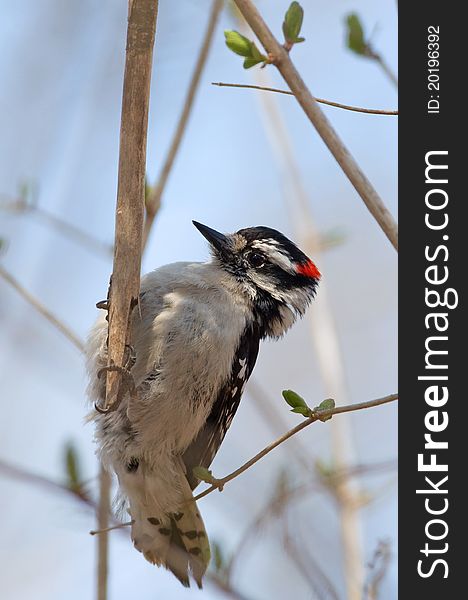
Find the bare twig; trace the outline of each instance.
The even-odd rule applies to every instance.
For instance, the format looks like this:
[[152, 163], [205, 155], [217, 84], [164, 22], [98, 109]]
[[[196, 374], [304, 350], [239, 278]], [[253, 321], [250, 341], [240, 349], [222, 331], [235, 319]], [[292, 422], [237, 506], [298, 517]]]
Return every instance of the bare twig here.
[[309, 553], [306, 545], [301, 543], [299, 548], [293, 537], [289, 532], [287, 522], [284, 527], [283, 536], [283, 541], [286, 551], [290, 556], [293, 563], [306, 581], [307, 581], [314, 595], [318, 600], [327, 599], [339, 600], [337, 592], [332, 582], [327, 576], [315, 559]]
[[[398, 115], [398, 110], [392, 110], [372, 109], [353, 106], [316, 97], [316, 102], [350, 111], [369, 114], [384, 115], [391, 115], [395, 116]], [[276, 88], [247, 84], [242, 84], [218, 82], [212, 82], [212, 85], [220, 87], [225, 87], [246, 89], [250, 89], [273, 92], [286, 95], [294, 96], [293, 92]]]
[[[268, 424], [273, 435], [277, 436], [287, 429], [288, 423], [285, 418], [285, 411], [281, 410], [277, 403], [271, 401], [254, 378], [251, 378], [248, 384], [247, 391], [247, 395], [254, 400], [253, 405], [259, 412], [262, 420]], [[310, 459], [304, 449], [299, 438], [293, 437], [288, 447], [295, 461], [299, 463], [303, 468], [305, 472], [309, 471], [311, 464]]]
[[27, 290], [5, 269], [0, 264], [0, 277], [10, 284], [20, 295], [44, 317], [72, 343], [80, 352], [84, 352], [84, 344], [75, 333], [71, 331], [69, 327], [62, 322], [48, 309]]
[[380, 586], [385, 576], [392, 558], [390, 542], [385, 540], [379, 542], [373, 557], [368, 566], [369, 568], [369, 577], [365, 589], [365, 596], [366, 600], [377, 600], [378, 598]]
[[[84, 492], [77, 489], [73, 489], [65, 485], [23, 469], [12, 465], [0, 459], [0, 473], [17, 480], [23, 481], [29, 485], [37, 486], [45, 489], [49, 491], [67, 494], [90, 508], [94, 510], [98, 510], [96, 503]], [[205, 576], [207, 580], [220, 590], [224, 592], [227, 596], [236, 600], [248, 600], [245, 596], [236, 590], [228, 583], [209, 570]], [[109, 531], [125, 528], [131, 524], [131, 522], [126, 523], [118, 523], [106, 529]], [[98, 531], [90, 531], [91, 535], [99, 534], [104, 532]]]
[[267, 52], [272, 58], [272, 62], [278, 69], [307, 116], [351, 182], [369, 210], [394, 247], [398, 250], [398, 230], [397, 225], [393, 217], [342, 141], [338, 136], [332, 126], [305, 84], [286, 51], [273, 35], [251, 0], [234, 0], [239, 10], [258, 38]]
[[239, 476], [255, 464], [265, 456], [288, 439], [313, 423], [317, 421], [321, 421], [328, 417], [338, 414], [356, 411], [377, 406], [394, 401], [398, 400], [398, 394], [394, 394], [371, 401], [343, 406], [339, 406], [332, 409], [315, 411], [312, 415], [295, 427], [291, 429], [271, 444], [266, 447], [252, 458], [237, 469], [223, 478], [213, 478], [213, 483], [205, 490], [193, 498], [196, 501], [204, 497], [216, 489], [222, 490], [225, 484]]
[[115, 525], [108, 527], [104, 529], [92, 530], [88, 531], [91, 536], [98, 535], [111, 531], [123, 528], [130, 526], [135, 522], [133, 521], [126, 521], [128, 522], [119, 523]]
[[71, 496], [77, 500], [85, 504], [91, 508], [95, 508], [95, 504], [85, 490], [82, 485], [75, 487], [71, 487], [16, 466], [12, 465], [1, 459], [0, 460], [0, 472], [8, 477], [36, 485], [53, 492], [63, 492]]
[[99, 478], [99, 503], [97, 509], [97, 520], [99, 529], [104, 533], [98, 537], [97, 583], [97, 600], [106, 600], [108, 593], [108, 537], [107, 532], [109, 528], [110, 504], [110, 494], [111, 480], [109, 474], [101, 464]]
[[368, 42], [367, 46], [365, 56], [373, 60], [381, 67], [383, 71], [393, 84], [398, 88], [398, 79], [396, 75], [387, 63], [380, 53], [376, 52], [372, 46]]
[[10, 201], [0, 202], [0, 208], [20, 215], [31, 215], [35, 217], [54, 228], [68, 238], [74, 239], [78, 243], [84, 247], [92, 251], [97, 251], [108, 256], [112, 256], [113, 250], [113, 246], [96, 238], [77, 226], [51, 213], [45, 209], [23, 198], [19, 198]]
[[157, 182], [152, 189], [146, 202], [146, 217], [144, 226], [143, 241], [143, 247], [146, 247], [150, 232], [156, 215], [160, 207], [162, 195], [164, 190], [187, 126], [202, 73], [206, 63], [220, 12], [223, 6], [223, 0], [213, 0], [206, 31], [203, 40], [191, 79], [182, 111], [169, 149]]
[[341, 480], [361, 475], [377, 474], [384, 470], [390, 469], [394, 469], [398, 466], [396, 461], [386, 461], [381, 463], [367, 464], [360, 464], [342, 469], [336, 470], [325, 479], [322, 475], [318, 479], [316, 475], [311, 481], [307, 481], [296, 486], [288, 488], [279, 499], [276, 494], [259, 510], [257, 515], [246, 528], [234, 551], [233, 552], [225, 570], [228, 581], [231, 576], [238, 557], [242, 555], [242, 551], [249, 541], [256, 538], [259, 531], [268, 520], [273, 516], [279, 517], [292, 503], [313, 492], [327, 491], [331, 485], [335, 485]]

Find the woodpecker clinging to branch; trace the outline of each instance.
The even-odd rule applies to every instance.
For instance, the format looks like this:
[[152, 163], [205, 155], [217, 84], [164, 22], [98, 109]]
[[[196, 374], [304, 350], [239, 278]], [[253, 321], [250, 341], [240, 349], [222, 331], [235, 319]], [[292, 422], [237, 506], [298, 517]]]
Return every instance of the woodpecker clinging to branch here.
[[[188, 586], [190, 572], [200, 587], [211, 554], [204, 526], [191, 492], [200, 483], [193, 473], [195, 466], [209, 467], [221, 444], [237, 409], [246, 383], [255, 365], [260, 340], [266, 337], [280, 338], [304, 311], [314, 296], [320, 274], [314, 263], [287, 238], [277, 231], [266, 227], [245, 228], [229, 236], [194, 221], [195, 226], [210, 243], [213, 259], [206, 263], [174, 263], [159, 268], [142, 278], [139, 305], [132, 317], [132, 344], [137, 358], [131, 371], [137, 390], [136, 395], [124, 397], [115, 411], [94, 415], [100, 457], [108, 468], [115, 471], [132, 520], [132, 540], [148, 561], [169, 568], [183, 584]], [[92, 401], [100, 401], [105, 393], [105, 378], [98, 379], [96, 373], [107, 365], [107, 321], [103, 318], [96, 324], [89, 337], [87, 353], [90, 378], [89, 394]]]

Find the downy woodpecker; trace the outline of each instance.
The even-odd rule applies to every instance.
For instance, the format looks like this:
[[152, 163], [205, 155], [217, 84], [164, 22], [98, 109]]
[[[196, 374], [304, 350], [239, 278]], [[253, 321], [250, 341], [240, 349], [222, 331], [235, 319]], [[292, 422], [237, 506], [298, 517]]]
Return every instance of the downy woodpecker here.
[[[213, 259], [205, 263], [180, 262], [160, 267], [142, 278], [139, 305], [133, 312], [131, 341], [136, 359], [131, 371], [138, 392], [131, 398], [127, 393], [116, 410], [105, 414], [93, 413], [100, 458], [106, 467], [116, 473], [122, 497], [132, 520], [132, 541], [149, 562], [169, 568], [183, 584], [188, 586], [190, 573], [200, 587], [210, 556], [209, 544], [202, 519], [191, 493], [199, 482], [192, 472], [195, 466], [209, 467], [221, 444], [236, 412], [246, 383], [256, 363], [260, 339], [281, 337], [304, 312], [315, 294], [320, 274], [314, 263], [292, 242], [276, 230], [265, 227], [246, 228], [229, 235], [225, 235], [194, 221], [195, 226], [210, 244]], [[107, 321], [102, 317], [91, 331], [87, 346], [87, 365], [90, 378], [89, 395], [92, 402], [99, 402], [105, 394], [105, 378], [98, 379], [96, 373], [107, 365]]]

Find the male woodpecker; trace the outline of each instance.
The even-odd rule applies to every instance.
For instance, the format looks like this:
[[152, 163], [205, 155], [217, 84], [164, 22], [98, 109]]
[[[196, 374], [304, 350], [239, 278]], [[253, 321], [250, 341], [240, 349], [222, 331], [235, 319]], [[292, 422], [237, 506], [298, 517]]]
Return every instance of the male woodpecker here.
[[[296, 245], [276, 230], [265, 227], [245, 228], [227, 236], [195, 221], [195, 226], [211, 245], [212, 259], [205, 263], [180, 262], [160, 267], [142, 278], [139, 305], [133, 312], [131, 339], [136, 358], [131, 371], [138, 393], [124, 396], [117, 409], [106, 414], [93, 413], [100, 456], [106, 468], [115, 472], [132, 521], [132, 539], [136, 548], [152, 563], [165, 566], [187, 587], [191, 573], [200, 588], [210, 557], [210, 548], [204, 525], [191, 492], [200, 483], [193, 473], [195, 466], [209, 467], [220, 446], [237, 410], [242, 394], [256, 362], [260, 339], [281, 337], [304, 312], [314, 296], [320, 277], [317, 267]], [[91, 401], [99, 403], [105, 394], [105, 378], [98, 379], [96, 373], [107, 365], [107, 321], [102, 317], [91, 331], [87, 346], [87, 364], [90, 377], [89, 394]]]

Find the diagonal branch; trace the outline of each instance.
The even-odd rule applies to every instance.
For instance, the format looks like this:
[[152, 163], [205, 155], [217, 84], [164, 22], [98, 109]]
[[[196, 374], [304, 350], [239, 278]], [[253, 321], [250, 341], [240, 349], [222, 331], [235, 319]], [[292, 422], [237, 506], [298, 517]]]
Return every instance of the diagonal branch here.
[[[398, 114], [398, 110], [393, 110], [373, 109], [349, 105], [316, 97], [316, 102], [354, 112], [369, 114], [397, 116]], [[246, 89], [250, 89], [273, 92], [286, 95], [294, 96], [294, 93], [290, 91], [276, 88], [249, 84], [243, 84], [219, 82], [212, 82], [212, 85], [220, 87], [225, 87]]]
[[238, 542], [226, 567], [226, 576], [229, 581], [234, 569], [235, 564], [249, 542], [257, 538], [260, 530], [265, 523], [274, 516], [280, 517], [285, 510], [294, 502], [298, 501], [307, 494], [316, 493], [322, 491], [327, 491], [341, 480], [357, 477], [361, 475], [378, 474], [389, 469], [394, 469], [398, 466], [396, 461], [386, 461], [381, 463], [367, 464], [359, 464], [335, 471], [325, 479], [323, 476], [315, 477], [309, 481], [303, 482], [296, 486], [287, 488], [280, 498], [274, 496], [260, 509], [255, 517], [245, 529], [243, 534]]
[[8, 283], [32, 306], [48, 321], [68, 339], [80, 352], [84, 352], [84, 343], [69, 327], [62, 322], [47, 308], [27, 290], [5, 269], [0, 264], [0, 277]]
[[143, 241], [143, 248], [146, 247], [151, 229], [156, 215], [160, 207], [161, 199], [187, 126], [202, 73], [206, 63], [216, 27], [219, 15], [223, 6], [223, 0], [213, 0], [212, 6], [205, 34], [191, 79], [182, 111], [168, 152], [157, 182], [152, 189], [146, 202], [146, 217], [144, 226]]
[[95, 504], [91, 498], [81, 486], [74, 488], [64, 484], [59, 483], [55, 481], [13, 465], [1, 459], [0, 460], [0, 472], [10, 478], [29, 483], [31, 483], [40, 487], [56, 492], [62, 492], [68, 494], [77, 500], [85, 504], [91, 508], [96, 508]]
[[334, 415], [343, 413], [352, 412], [377, 406], [398, 400], [398, 394], [392, 394], [385, 397], [365, 402], [343, 406], [339, 406], [332, 409], [313, 411], [313, 414], [298, 425], [291, 429], [271, 444], [266, 447], [236, 470], [221, 479], [213, 478], [211, 486], [193, 498], [197, 501], [217, 489], [221, 491], [226, 484], [243, 473], [251, 467], [277, 447], [294, 435], [301, 431], [313, 423], [325, 420]]
[[251, 0], [234, 0], [237, 7], [270, 56], [271, 61], [278, 69], [307, 116], [364, 202], [370, 212], [394, 247], [398, 250], [398, 229], [395, 220], [370, 182], [362, 171], [349, 151], [335, 131], [304, 82], [291, 60], [288, 53], [274, 36]]
[[98, 252], [108, 257], [113, 255], [113, 249], [112, 245], [100, 240], [74, 224], [69, 222], [41, 207], [36, 202], [30, 201], [26, 198], [18, 197], [20, 198], [3, 201], [0, 201], [0, 210], [4, 210], [17, 215], [32, 215], [62, 234], [68, 239], [73, 239], [82, 246], [92, 251]]

